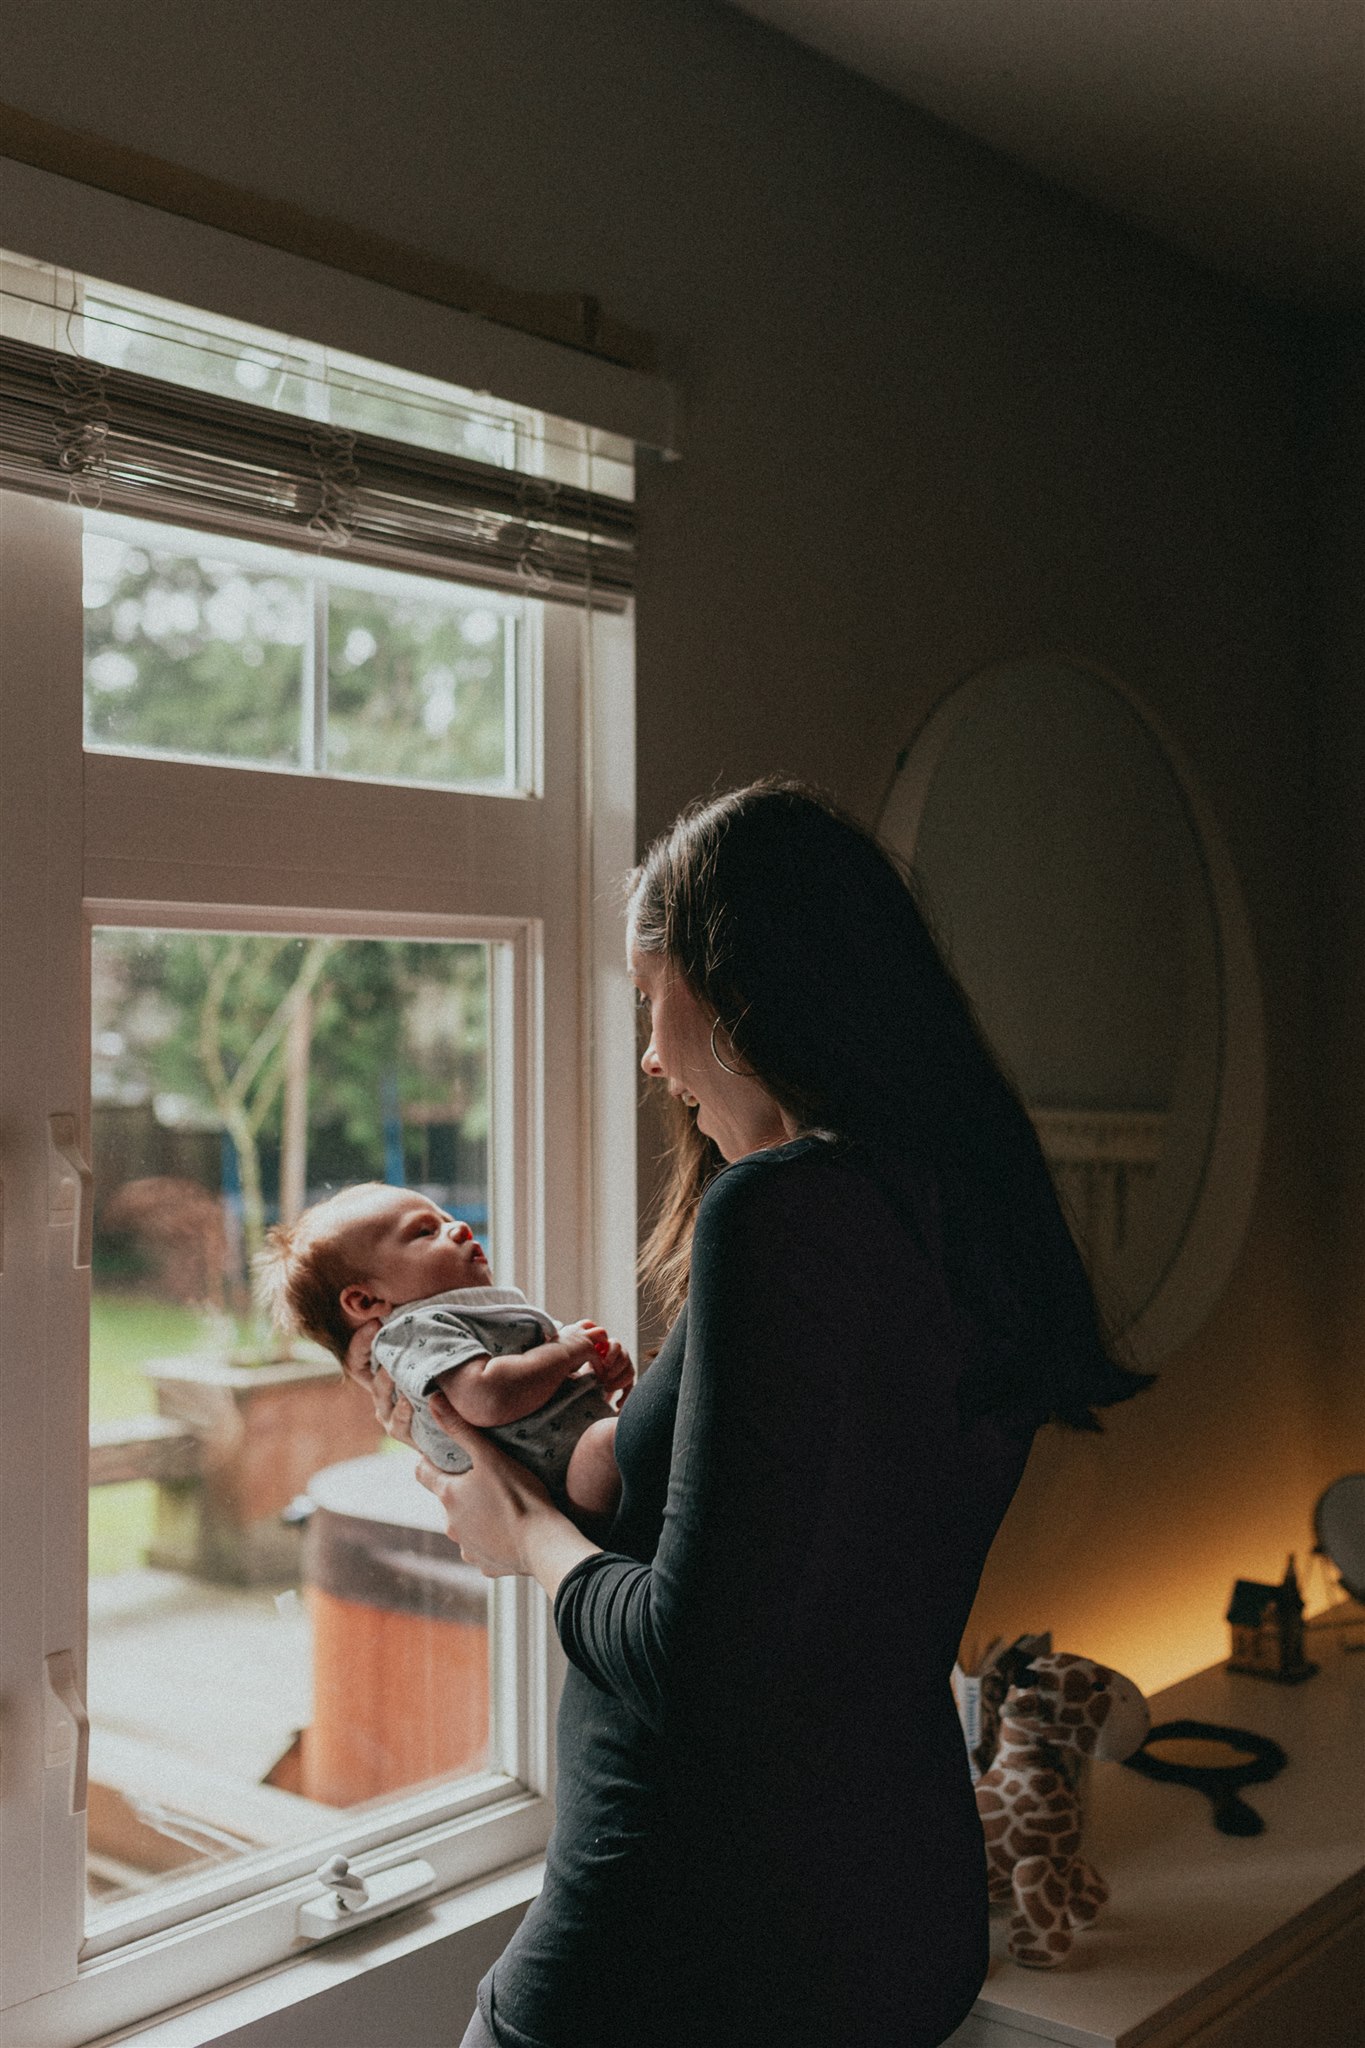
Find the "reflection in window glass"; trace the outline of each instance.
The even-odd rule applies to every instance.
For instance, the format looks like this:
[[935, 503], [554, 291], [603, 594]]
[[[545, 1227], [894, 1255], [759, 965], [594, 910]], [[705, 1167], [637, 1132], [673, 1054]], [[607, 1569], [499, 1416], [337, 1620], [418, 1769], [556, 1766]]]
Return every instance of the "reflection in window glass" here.
[[85, 743], [119, 751], [491, 790], [516, 787], [518, 675], [531, 604], [443, 579], [400, 573], [93, 511], [84, 517]]
[[343, 1808], [483, 1768], [490, 1754], [487, 1586], [450, 1544], [402, 1449], [384, 1444], [367, 1402], [313, 1344], [279, 1341], [253, 1307], [248, 1275], [266, 1227], [343, 1184], [368, 1178], [415, 1186], [470, 1222], [489, 1244], [489, 945], [98, 929], [92, 952], [92, 1078], [96, 1221], [91, 1349], [92, 1475], [90, 1526], [90, 1894], [95, 1907], [163, 1887], [220, 1862], [327, 1833]]

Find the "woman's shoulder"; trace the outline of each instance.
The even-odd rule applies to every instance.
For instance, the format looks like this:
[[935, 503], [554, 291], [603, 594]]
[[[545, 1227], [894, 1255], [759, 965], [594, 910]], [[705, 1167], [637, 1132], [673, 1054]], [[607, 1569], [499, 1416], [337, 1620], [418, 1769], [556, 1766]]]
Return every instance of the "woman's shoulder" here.
[[[692, 1282], [694, 1291], [736, 1285], [800, 1290], [812, 1276], [837, 1273], [840, 1291], [848, 1297], [901, 1298], [919, 1305], [944, 1297], [944, 1275], [941, 1246], [931, 1205], [923, 1213], [914, 1175], [894, 1172], [862, 1146], [803, 1138], [750, 1156], [725, 1168], [707, 1188], [699, 1208], [693, 1245]], [[915, 1199], [907, 1200], [901, 1177], [909, 1184]]]
[[818, 1135], [808, 1135], [751, 1154], [726, 1166], [707, 1187], [698, 1210], [698, 1230], [706, 1237], [719, 1230], [729, 1232], [754, 1223], [761, 1225], [782, 1216], [800, 1216], [836, 1208], [846, 1217], [893, 1218], [882, 1190], [855, 1153], [840, 1142]]
[[800, 1135], [780, 1145], [761, 1149], [723, 1166], [707, 1186], [702, 1198], [703, 1206], [713, 1209], [744, 1200], [753, 1190], [764, 1190], [818, 1173], [830, 1165], [835, 1155], [835, 1144], [816, 1135]]

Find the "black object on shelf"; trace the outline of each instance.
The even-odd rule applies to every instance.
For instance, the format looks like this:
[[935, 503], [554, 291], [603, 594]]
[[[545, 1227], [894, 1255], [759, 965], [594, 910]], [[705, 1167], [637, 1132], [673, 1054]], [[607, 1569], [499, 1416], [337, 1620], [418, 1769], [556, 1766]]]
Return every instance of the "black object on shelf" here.
[[[1184, 1785], [1203, 1793], [1212, 1802], [1214, 1826], [1227, 1835], [1253, 1836], [1264, 1831], [1265, 1819], [1240, 1797], [1243, 1786], [1270, 1781], [1287, 1765], [1287, 1753], [1272, 1739], [1246, 1730], [1189, 1720], [1175, 1720], [1152, 1727], [1141, 1747], [1124, 1761], [1126, 1766], [1153, 1780]], [[1246, 1762], [1205, 1766], [1171, 1762], [1149, 1754], [1149, 1745], [1172, 1739], [1215, 1740], [1245, 1755]]]

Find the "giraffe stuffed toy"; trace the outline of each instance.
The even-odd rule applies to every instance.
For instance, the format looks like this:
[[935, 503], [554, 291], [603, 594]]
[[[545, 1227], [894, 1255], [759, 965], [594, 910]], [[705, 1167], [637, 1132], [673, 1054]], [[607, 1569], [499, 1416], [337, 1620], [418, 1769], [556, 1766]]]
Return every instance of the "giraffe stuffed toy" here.
[[1109, 1896], [1104, 1882], [1080, 1854], [1083, 1820], [1079, 1783], [1085, 1759], [1120, 1761], [1141, 1746], [1150, 1725], [1145, 1702], [1133, 1682], [1104, 1666], [1078, 1656], [1057, 1653], [1034, 1657], [1016, 1671], [1000, 1711], [999, 1744], [992, 1764], [976, 1784], [976, 1800], [986, 1839], [989, 1889], [992, 1902], [1014, 1904], [1008, 1935], [1009, 1954], [1022, 1966], [1055, 1967], [1069, 1954], [1075, 1928], [1090, 1925]]

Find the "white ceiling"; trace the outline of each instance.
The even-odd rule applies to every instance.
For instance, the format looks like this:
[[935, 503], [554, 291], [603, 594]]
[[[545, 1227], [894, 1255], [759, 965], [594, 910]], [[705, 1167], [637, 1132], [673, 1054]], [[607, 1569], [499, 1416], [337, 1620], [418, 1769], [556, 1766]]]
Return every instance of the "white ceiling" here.
[[1365, 0], [738, 0], [744, 10], [1046, 176], [1276, 299], [1326, 304], [1365, 299]]

